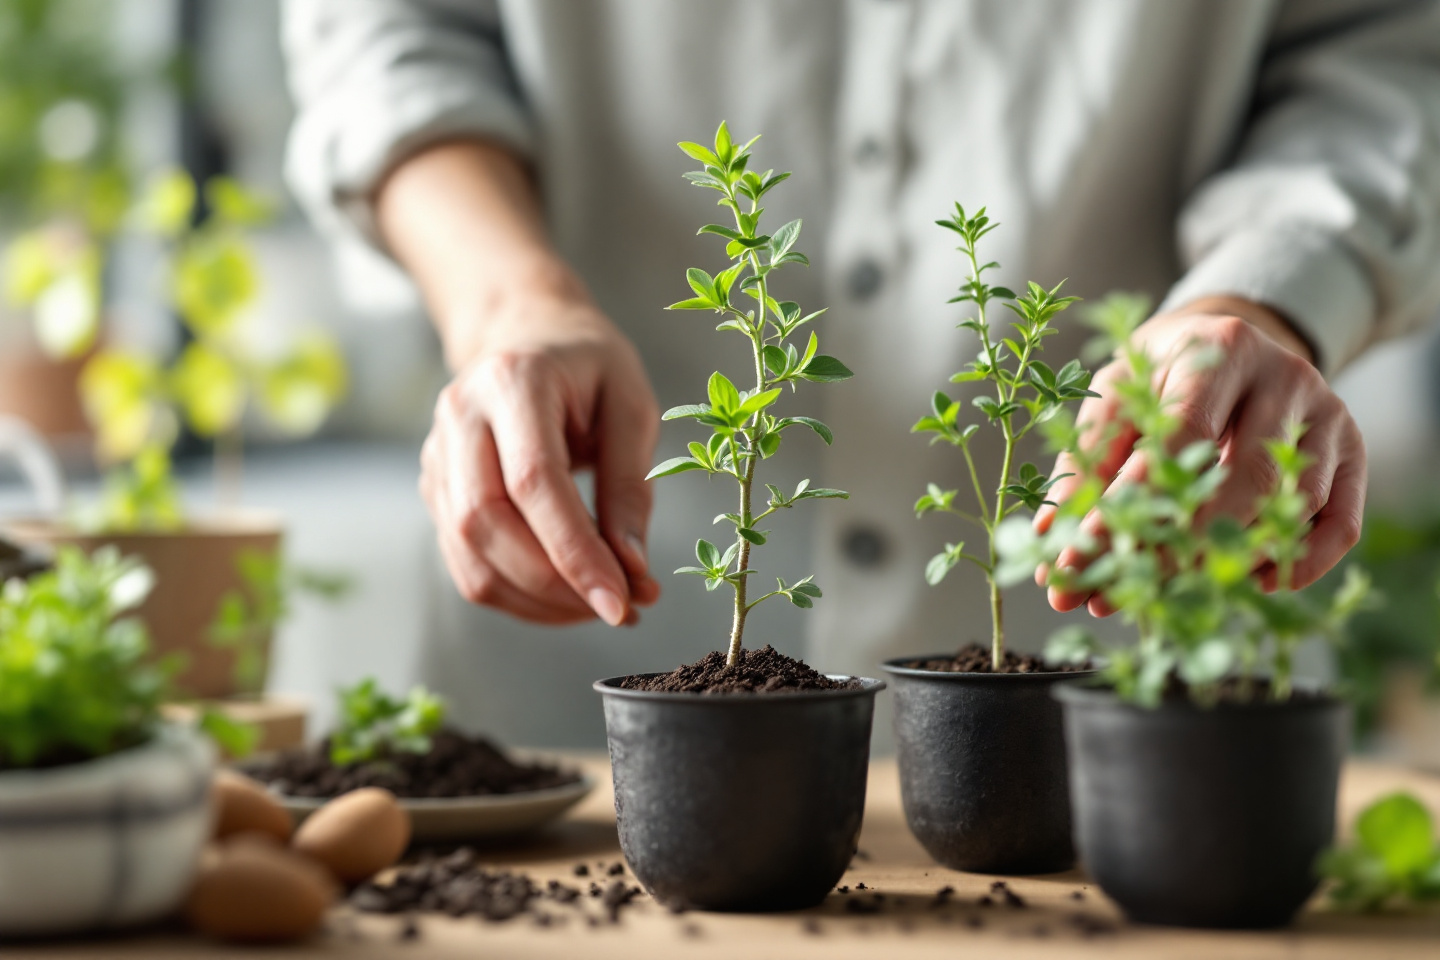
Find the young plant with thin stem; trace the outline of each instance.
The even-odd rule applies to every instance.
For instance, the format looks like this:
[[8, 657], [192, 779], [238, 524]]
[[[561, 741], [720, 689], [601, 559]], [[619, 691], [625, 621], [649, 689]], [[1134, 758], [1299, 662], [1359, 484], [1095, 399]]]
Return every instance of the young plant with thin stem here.
[[809, 265], [808, 259], [794, 247], [801, 231], [800, 219], [789, 221], [770, 234], [761, 233], [762, 197], [791, 174], [749, 170], [750, 151], [758, 136], [741, 145], [734, 144], [726, 124], [721, 122], [712, 147], [686, 141], [679, 148], [703, 165], [703, 170], [684, 174], [693, 184], [722, 194], [716, 204], [729, 210], [735, 225], [707, 224], [697, 232], [723, 238], [731, 264], [713, 276], [700, 268], [689, 268], [686, 276], [694, 296], [666, 309], [711, 311], [723, 317], [716, 330], [737, 332], [750, 342], [756, 386], [744, 391], [718, 370], [709, 378], [707, 401], [668, 409], [662, 419], [690, 418], [712, 430], [707, 442], [690, 442], [689, 455], [665, 460], [651, 471], [649, 479], [697, 470], [732, 477], [739, 486], [739, 510], [715, 517], [734, 526], [736, 539], [725, 550], [702, 538], [696, 545], [697, 566], [680, 567], [675, 573], [702, 576], [711, 591], [727, 583], [734, 591], [733, 617], [727, 648], [726, 664], [735, 665], [741, 652], [747, 615], [764, 600], [782, 596], [798, 607], [809, 608], [822, 592], [809, 575], [791, 585], [777, 577], [777, 588], [752, 599], [749, 594], [751, 548], [767, 543], [768, 532], [757, 527], [766, 518], [803, 500], [849, 497], [844, 491], [811, 486], [807, 478], [791, 494], [765, 483], [770, 498], [761, 508], [752, 500], [758, 463], [778, 452], [784, 430], [797, 425], [808, 428], [828, 444], [834, 439], [830, 428], [814, 417], [776, 415], [772, 409], [787, 383], [793, 390], [799, 381], [837, 382], [853, 375], [837, 358], [818, 353], [818, 337], [812, 329], [803, 349], [790, 338], [825, 312], [823, 308], [805, 315], [797, 302], [775, 299], [771, 287], [775, 272], [789, 264]]
[[[1004, 442], [1002, 462], [992, 487], [984, 483], [969, 444], [981, 425], [961, 422], [963, 403], [939, 391], [933, 395], [931, 414], [921, 418], [911, 431], [931, 434], [931, 442], [948, 442], [963, 452], [977, 506], [973, 512], [955, 505], [960, 490], [945, 490], [932, 483], [914, 507], [918, 517], [936, 511], [960, 517], [984, 530], [988, 545], [983, 555], [965, 551], [965, 543], [950, 543], [926, 565], [926, 579], [936, 585], [963, 559], [981, 568], [988, 582], [992, 625], [992, 668], [999, 672], [1004, 662], [1003, 600], [996, 572], [998, 562], [996, 532], [1002, 522], [1023, 507], [1033, 511], [1046, 502], [1046, 494], [1059, 477], [1049, 478], [1027, 461], [1013, 474], [1016, 446], [1036, 427], [1054, 417], [1066, 403], [1097, 395], [1088, 389], [1091, 375], [1074, 359], [1056, 371], [1039, 359], [1044, 339], [1058, 332], [1051, 325], [1054, 318], [1079, 298], [1058, 295], [1063, 282], [1048, 290], [1031, 281], [1021, 297], [1006, 287], [985, 283], [984, 274], [999, 264], [979, 262], [977, 243], [998, 225], [990, 220], [984, 208], [969, 216], [958, 202], [953, 217], [935, 222], [960, 236], [959, 250], [969, 264], [969, 277], [949, 303], [972, 302], [976, 312], [958, 325], [975, 333], [981, 345], [978, 357], [950, 379], [956, 383], [984, 381], [993, 386], [993, 393], [982, 393], [971, 401], [992, 427], [1001, 430]], [[996, 338], [990, 327], [987, 310], [991, 303], [1001, 303], [1018, 318], [1010, 323], [1015, 335]]]

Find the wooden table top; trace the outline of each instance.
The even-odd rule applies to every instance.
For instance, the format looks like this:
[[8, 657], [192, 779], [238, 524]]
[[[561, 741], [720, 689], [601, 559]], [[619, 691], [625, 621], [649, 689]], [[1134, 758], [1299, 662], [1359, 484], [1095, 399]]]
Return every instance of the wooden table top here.
[[[637, 958], [792, 958], [890, 960], [936, 958], [976, 960], [1069, 957], [1142, 958], [1160, 960], [1212, 957], [1363, 960], [1440, 957], [1440, 912], [1406, 916], [1365, 917], [1336, 914], [1314, 904], [1287, 930], [1269, 933], [1195, 931], [1125, 925], [1117, 911], [1079, 872], [1010, 880], [1011, 887], [1029, 903], [1026, 908], [976, 906], [996, 878], [950, 871], [932, 862], [905, 827], [894, 760], [873, 763], [860, 853], [842, 882], [852, 887], [864, 882], [867, 893], [834, 894], [814, 911], [778, 915], [672, 914], [644, 896], [623, 911], [617, 924], [588, 925], [573, 909], [556, 906], [549, 911], [569, 919], [542, 928], [528, 915], [500, 923], [423, 914], [416, 939], [401, 940], [401, 918], [356, 914], [344, 907], [336, 909], [325, 934], [306, 944], [263, 951], [212, 944], [178, 933], [143, 933], [122, 938], [0, 948], [3, 958], [247, 958], [264, 957], [445, 958], [504, 960], [511, 958]], [[619, 860], [607, 761], [594, 755], [576, 759], [597, 776], [600, 786], [569, 817], [523, 846], [482, 850], [484, 863], [527, 873], [542, 885], [551, 878], [575, 884], [574, 866]], [[1440, 814], [1440, 777], [1360, 762], [1348, 764], [1342, 785], [1341, 821], [1348, 825], [1356, 810], [1378, 795], [1399, 788], [1411, 789]], [[883, 892], [887, 909], [877, 914], [848, 913], [846, 901]], [[954, 886], [954, 904], [937, 910], [930, 905], [938, 888]], [[598, 901], [584, 899], [586, 915], [601, 917]]]

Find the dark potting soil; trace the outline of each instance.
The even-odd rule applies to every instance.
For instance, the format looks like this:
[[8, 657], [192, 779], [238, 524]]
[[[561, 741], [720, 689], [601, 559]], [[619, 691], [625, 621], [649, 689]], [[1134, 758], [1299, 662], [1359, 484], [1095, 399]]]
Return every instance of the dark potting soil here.
[[735, 667], [726, 666], [724, 652], [712, 652], [696, 662], [656, 676], [632, 676], [622, 679], [621, 688], [656, 692], [680, 692], [706, 695], [752, 693], [761, 694], [846, 689], [856, 686], [856, 681], [838, 681], [829, 678], [800, 661], [782, 654], [767, 645], [758, 649], [742, 651]]
[[[529, 914], [541, 926], [551, 926], [558, 916], [542, 907], [547, 903], [567, 908], [590, 921], [599, 921], [586, 908], [581, 889], [551, 879], [543, 886], [525, 874], [481, 866], [473, 849], [463, 846], [447, 856], [425, 855], [419, 862], [398, 868], [385, 882], [368, 881], [355, 888], [348, 901], [356, 910], [373, 913], [404, 914], [417, 911], [445, 913], [453, 917], [476, 916], [496, 923]], [[616, 878], [593, 894], [609, 923], [619, 923], [620, 913], [640, 895], [642, 889]]]
[[245, 772], [286, 796], [328, 798], [362, 787], [381, 787], [405, 798], [441, 798], [523, 793], [577, 782], [579, 774], [550, 765], [518, 763], [484, 737], [470, 737], [448, 728], [433, 735], [431, 750], [426, 754], [395, 753], [381, 759], [338, 766], [330, 761], [328, 740], [306, 748], [296, 748], [242, 766]]
[[1074, 673], [1094, 669], [1090, 664], [1051, 664], [1035, 654], [1021, 654], [1008, 650], [1004, 653], [1001, 670], [993, 670], [991, 649], [972, 642], [961, 648], [953, 657], [921, 659], [905, 662], [903, 666], [917, 669], [956, 673]]

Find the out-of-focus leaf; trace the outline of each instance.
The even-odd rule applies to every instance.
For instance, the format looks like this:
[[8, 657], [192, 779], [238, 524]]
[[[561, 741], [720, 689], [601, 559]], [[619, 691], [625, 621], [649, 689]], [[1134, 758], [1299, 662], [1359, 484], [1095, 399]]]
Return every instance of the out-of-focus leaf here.
[[231, 430], [239, 424], [247, 398], [247, 389], [243, 373], [231, 359], [203, 341], [194, 341], [184, 349], [169, 375], [171, 392], [191, 427], [202, 436], [213, 437]]
[[289, 355], [278, 363], [265, 369], [262, 374], [260, 392], [261, 408], [269, 420], [291, 435], [302, 436], [316, 431], [348, 390], [348, 371], [339, 347], [333, 339], [319, 332], [313, 332], [301, 338]]

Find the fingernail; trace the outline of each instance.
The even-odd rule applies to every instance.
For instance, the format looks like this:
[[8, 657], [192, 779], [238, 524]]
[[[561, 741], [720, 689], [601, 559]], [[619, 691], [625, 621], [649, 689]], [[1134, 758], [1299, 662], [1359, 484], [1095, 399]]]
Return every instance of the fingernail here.
[[594, 611], [608, 624], [612, 626], [619, 626], [623, 621], [626, 614], [626, 607], [621, 598], [611, 591], [601, 586], [588, 591], [587, 598], [588, 602]]

